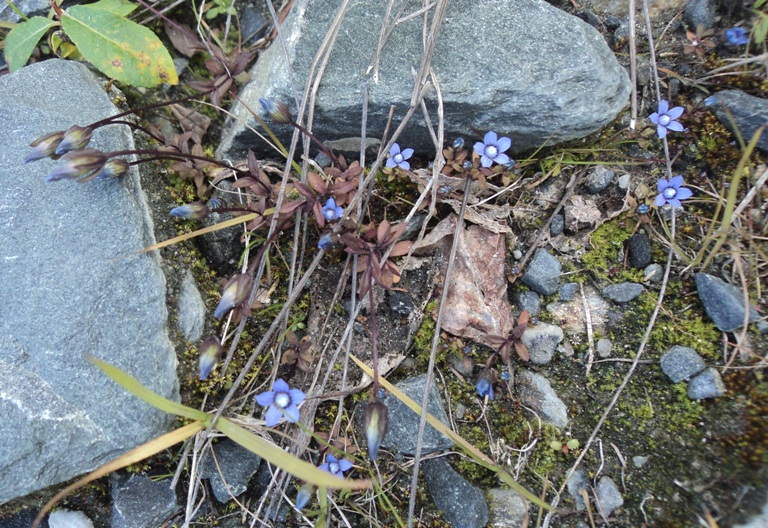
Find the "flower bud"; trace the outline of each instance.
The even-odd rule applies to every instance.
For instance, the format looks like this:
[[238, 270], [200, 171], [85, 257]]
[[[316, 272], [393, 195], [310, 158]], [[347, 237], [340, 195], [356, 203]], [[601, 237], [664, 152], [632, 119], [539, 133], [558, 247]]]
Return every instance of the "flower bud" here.
[[199, 359], [200, 375], [200, 380], [206, 380], [220, 358], [222, 351], [222, 347], [220, 341], [217, 337], [209, 337], [200, 345], [199, 350], [200, 355]]
[[364, 426], [368, 447], [369, 457], [375, 462], [382, 441], [387, 432], [388, 420], [388, 408], [378, 399], [368, 403], [365, 410], [364, 421]]
[[111, 177], [120, 177], [126, 172], [129, 166], [128, 162], [122, 159], [117, 158], [109, 160], [105, 163], [102, 169], [79, 179], [78, 182], [83, 183], [97, 179], [105, 179]]
[[306, 483], [304, 483], [299, 490], [296, 497], [295, 505], [298, 510], [302, 510], [309, 502], [315, 489], [313, 485]]
[[83, 150], [73, 151], [63, 155], [61, 159], [66, 162], [47, 176], [46, 181], [50, 182], [70, 178], [81, 178], [89, 176], [95, 172], [101, 171], [107, 161], [106, 155], [100, 151], [93, 149], [81, 149]]
[[275, 123], [284, 124], [289, 124], [293, 122], [293, 118], [288, 106], [282, 103], [276, 103], [270, 100], [263, 98], [259, 98], [259, 101], [264, 110]]
[[194, 202], [192, 203], [174, 208], [170, 211], [170, 214], [175, 217], [188, 220], [198, 220], [206, 217], [210, 212], [208, 206], [200, 202]]
[[331, 249], [336, 242], [337, 236], [330, 232], [326, 232], [319, 238], [318, 242], [318, 246], [320, 249], [327, 250]]
[[454, 140], [453, 145], [454, 150], [459, 150], [464, 148], [465, 142], [463, 138], [462, 137], [458, 137]]
[[81, 127], [76, 125], [69, 128], [64, 134], [63, 138], [54, 152], [59, 155], [61, 155], [71, 151], [83, 149], [84, 147], [88, 145], [92, 135], [92, 130], [88, 127]]
[[228, 281], [223, 290], [221, 299], [214, 313], [214, 317], [219, 318], [226, 314], [227, 312], [243, 303], [250, 292], [253, 282], [251, 275], [247, 274], [239, 274]]
[[493, 385], [494, 380], [495, 382], [495, 374], [493, 370], [486, 368], [482, 373], [479, 378], [476, 384], [476, 389], [479, 395], [482, 397], [488, 396], [489, 400], [494, 400]]
[[43, 136], [37, 139], [30, 144], [33, 149], [24, 159], [24, 163], [27, 163], [48, 157], [54, 156], [57, 148], [61, 142], [64, 136], [64, 131], [58, 131]]

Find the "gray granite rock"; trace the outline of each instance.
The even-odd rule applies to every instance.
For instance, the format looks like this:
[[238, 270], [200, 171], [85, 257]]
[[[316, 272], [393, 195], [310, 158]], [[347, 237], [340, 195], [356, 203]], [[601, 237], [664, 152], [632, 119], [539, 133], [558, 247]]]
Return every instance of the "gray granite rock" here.
[[[23, 165], [31, 141], [47, 133], [93, 122], [117, 112], [94, 74], [85, 65], [72, 61], [48, 60], [24, 68], [17, 73], [0, 78], [0, 130], [4, 131], [0, 149], [0, 178], [5, 183], [0, 200], [0, 296], [3, 300], [0, 319], [0, 435], [5, 445], [0, 455], [0, 503], [90, 471], [128, 450], [167, 431], [174, 418], [150, 406], [124, 390], [87, 359], [91, 355], [122, 369], [162, 396], [178, 400], [175, 353], [168, 338], [164, 277], [157, 253], [131, 254], [154, 243], [152, 221], [134, 168], [118, 181], [112, 179], [81, 184], [69, 181], [45, 183], [45, 176], [60, 164], [47, 159]], [[109, 151], [134, 148], [131, 136], [124, 126], [113, 126], [96, 130], [91, 146]]]
[[590, 483], [585, 471], [579, 468], [571, 475], [567, 482], [567, 489], [569, 494], [573, 499], [575, 501], [577, 510], [582, 511], [586, 508], [586, 504], [581, 494], [581, 490], [585, 490], [589, 494]]
[[[697, 273], [695, 279], [698, 293], [706, 312], [717, 328], [724, 332], [731, 332], [742, 327], [746, 315], [745, 310], [744, 295], [742, 290], [716, 277], [703, 273]], [[750, 305], [749, 310], [749, 321], [753, 322], [759, 317], [755, 308]]]
[[603, 516], [607, 517], [615, 510], [623, 505], [624, 501], [615, 483], [612, 478], [605, 476], [599, 480], [595, 490], [598, 507]]
[[[555, 143], [584, 136], [606, 126], [628, 102], [629, 88], [628, 76], [598, 32], [584, 22], [540, 0], [456, 0], [450, 5], [435, 46], [432, 65], [441, 84], [447, 137], [466, 136], [472, 130], [494, 130], [513, 138], [511, 153], [537, 147], [546, 142]], [[313, 132], [326, 141], [359, 137], [362, 82], [369, 83], [368, 129], [371, 139], [383, 133], [391, 104], [396, 106], [398, 119], [409, 105], [414, 84], [411, 70], [420, 68], [423, 22], [418, 16], [397, 25], [383, 48], [378, 69], [368, 71], [377, 46], [386, 4], [376, 0], [353, 2], [344, 17], [318, 92]], [[239, 94], [244, 103], [236, 105], [223, 137], [220, 151], [225, 158], [242, 158], [247, 148], [268, 149], [245, 126], [256, 124], [244, 105], [259, 110], [259, 96], [289, 104], [296, 110], [288, 70], [300, 88], [304, 86], [311, 64], [335, 16], [340, 1], [297, 0], [282, 27], [292, 68], [287, 67], [283, 46], [271, 46], [260, 57], [250, 73], [252, 80]], [[419, 111], [400, 137], [399, 143], [429, 154], [435, 150]], [[274, 126], [274, 130], [286, 144], [293, 130], [286, 126]], [[434, 109], [435, 97], [434, 90], [427, 93], [427, 106]], [[418, 8], [411, 4], [404, 15]]]
[[647, 267], [651, 263], [652, 253], [652, 249], [650, 239], [646, 233], [642, 232], [638, 232], [631, 236], [628, 242], [628, 260], [631, 266], [638, 269]]
[[48, 518], [48, 528], [93, 528], [94, 525], [90, 518], [81, 511], [75, 511], [64, 509], [60, 509], [51, 513]]
[[[389, 428], [381, 444], [381, 448], [407, 455], [415, 454], [418, 427], [420, 416], [395, 397], [387, 394], [382, 400], [388, 409], [388, 418]], [[450, 440], [427, 423], [424, 434], [421, 454], [426, 454], [450, 448], [454, 444]], [[396, 386], [417, 403], [421, 404], [425, 390], [426, 375], [422, 375], [399, 382]], [[447, 425], [449, 421], [436, 385], [433, 380], [428, 407], [428, 412]]]
[[535, 253], [533, 258], [530, 263], [526, 272], [522, 278], [522, 282], [538, 293], [545, 295], [552, 295], [557, 289], [560, 283], [560, 275], [562, 267], [560, 261], [554, 256], [544, 249], [540, 248]]
[[614, 171], [603, 165], [598, 165], [585, 177], [585, 187], [590, 194], [598, 194], [607, 188], [613, 181], [615, 177]]
[[495, 488], [488, 491], [487, 495], [489, 514], [489, 527], [494, 528], [523, 528], [527, 526], [528, 516], [528, 506], [525, 500], [517, 493], [513, 489]]
[[178, 325], [187, 340], [191, 342], [197, 342], [201, 338], [204, 326], [206, 307], [203, 298], [191, 273], [186, 269], [180, 287], [178, 302]]
[[528, 349], [530, 355], [530, 359], [533, 364], [542, 365], [550, 362], [559, 343], [563, 340], [564, 334], [562, 329], [557, 326], [545, 323], [538, 323], [540, 324], [528, 326], [521, 336], [521, 341]]
[[[726, 90], [717, 93], [704, 101], [706, 105], [712, 108], [718, 118], [729, 130], [733, 131], [734, 121], [746, 143], [751, 139], [759, 127], [768, 123], [768, 99], [755, 97], [738, 90]], [[757, 148], [768, 153], [768, 135], [764, 131], [757, 144]]]
[[113, 507], [112, 512], [111, 528], [156, 528], [175, 513], [179, 507], [177, 503], [176, 492], [169, 486], [171, 479], [155, 481], [143, 475], [131, 475], [131, 476], [112, 474], [111, 480], [112, 500]]
[[555, 391], [548, 380], [541, 375], [527, 370], [522, 370], [517, 378], [518, 384], [518, 390], [523, 403], [535, 410], [539, 415], [543, 421], [562, 428], [567, 426], [568, 422], [567, 408]]
[[443, 512], [443, 516], [453, 527], [464, 528], [484, 528], [488, 522], [488, 506], [482, 491], [471, 484], [454, 470], [444, 458], [436, 458], [424, 461], [423, 466], [424, 475], [428, 490], [437, 508]]
[[726, 390], [720, 374], [715, 368], [709, 368], [690, 380], [688, 387], [688, 398], [695, 400], [715, 398], [725, 395]]
[[696, 32], [699, 27], [703, 29], [711, 29], [716, 26], [717, 16], [717, 8], [714, 0], [687, 0], [684, 13], [685, 21], [691, 31]]
[[521, 291], [518, 291], [513, 294], [513, 298], [517, 307], [518, 307], [520, 311], [527, 310], [531, 316], [538, 316], [541, 309], [541, 301], [539, 296], [536, 292], [525, 290]]
[[635, 299], [644, 291], [644, 287], [639, 284], [626, 282], [618, 284], [611, 285], [603, 289], [603, 296], [610, 300], [619, 303], [625, 303]]
[[258, 470], [261, 463], [262, 458], [229, 439], [226, 439], [213, 445], [213, 451], [216, 459], [209, 453], [200, 473], [200, 477], [209, 480], [214, 495], [219, 502], [226, 503], [234, 497], [238, 497], [247, 490], [249, 481]]
[[669, 349], [660, 359], [660, 365], [663, 372], [670, 378], [673, 383], [677, 383], [691, 378], [705, 369], [706, 365], [704, 361], [694, 349], [677, 345]]
[[560, 301], [570, 301], [574, 299], [580, 288], [578, 283], [565, 283], [558, 288], [558, 292]]

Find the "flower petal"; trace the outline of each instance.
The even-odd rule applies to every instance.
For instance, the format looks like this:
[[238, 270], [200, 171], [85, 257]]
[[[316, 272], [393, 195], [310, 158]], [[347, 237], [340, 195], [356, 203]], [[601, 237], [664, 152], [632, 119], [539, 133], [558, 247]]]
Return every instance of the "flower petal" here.
[[678, 132], [682, 132], [685, 130], [683, 125], [680, 123], [676, 121], [671, 121], [667, 126], [668, 129], [674, 131]]
[[272, 427], [278, 424], [283, 415], [282, 411], [276, 406], [272, 405], [268, 409], [265, 416], [266, 427]]
[[509, 156], [505, 154], [500, 154], [498, 155], [497, 155], [494, 161], [499, 164], [502, 165], [506, 165], [510, 160]]
[[484, 142], [486, 146], [491, 144], [495, 144], [497, 142], [498, 138], [497, 134], [493, 131], [490, 131], [485, 134], [484, 138]]
[[395, 168], [397, 165], [395, 161], [391, 158], [389, 158], [386, 162], [386, 167], [391, 168]]
[[410, 168], [410, 163], [407, 161], [402, 161], [398, 166], [403, 170], [409, 170]]
[[654, 124], [658, 124], [659, 115], [656, 111], [649, 116], [650, 121]]
[[292, 404], [297, 405], [301, 404], [305, 398], [305, 394], [301, 391], [297, 389], [292, 389], [288, 391], [291, 399]]
[[667, 115], [672, 119], [678, 119], [684, 112], [684, 107], [679, 106], [671, 109], [667, 112]]
[[401, 153], [399, 144], [398, 143], [394, 143], [390, 149], [389, 153], [390, 153], [391, 156], [394, 156], [400, 153]]
[[334, 455], [330, 454], [327, 454], [326, 457], [326, 462], [331, 463], [338, 462]]
[[666, 199], [665, 198], [662, 194], [658, 194], [660, 195], [657, 195], [654, 202], [657, 207], [661, 207], [667, 203]]
[[678, 198], [673, 198], [669, 200], [668, 199], [668, 203], [674, 207], [677, 208], [681, 208], [682, 206], [682, 204]]
[[662, 192], [670, 186], [669, 182], [664, 178], [659, 178], [659, 179], [657, 183], [657, 188], [660, 193]]
[[294, 403], [288, 407], [284, 409], [284, 412], [287, 420], [294, 423], [298, 422], [300, 417], [300, 412], [298, 408]]
[[255, 399], [258, 404], [265, 407], [271, 405], [274, 401], [275, 395], [275, 391], [267, 391], [256, 395]]
[[693, 192], [688, 188], [684, 187], [680, 187], [679, 189], [678, 187], [676, 198], [679, 200], [684, 200], [689, 198], [693, 196]]
[[481, 166], [486, 168], [491, 166], [493, 162], [493, 160], [485, 155], [481, 155]]
[[667, 134], [667, 128], [660, 125], [658, 125], [657, 128], [657, 132], [659, 139], [663, 139]]
[[272, 389], [276, 392], [288, 392], [290, 389], [289, 385], [281, 378], [274, 382]]
[[682, 185], [683, 185], [684, 180], [682, 175], [676, 175], [669, 180], [669, 186], [674, 188], [677, 189]]
[[510, 138], [506, 137], [502, 137], [500, 138], [499, 138], [496, 144], [497, 148], [498, 148], [499, 152], [504, 152], [510, 148], [512, 142]]
[[409, 159], [414, 153], [414, 149], [410, 148], [407, 148], [401, 152], [402, 155], [405, 160]]
[[327, 472], [331, 472], [330, 471], [329, 463], [325, 462], [327, 463], [324, 463], [317, 467], [319, 468], [319, 469]]
[[476, 142], [474, 145], [473, 149], [475, 153], [482, 156], [484, 153], [485, 148], [485, 144], [481, 142]]
[[345, 459], [342, 459], [338, 461], [339, 466], [342, 472], [346, 472], [347, 471], [353, 467], [353, 464], [349, 461]]
[[667, 100], [663, 99], [662, 98], [659, 102], [658, 111], [659, 114], [665, 114], [668, 112], [669, 108], [669, 104]]

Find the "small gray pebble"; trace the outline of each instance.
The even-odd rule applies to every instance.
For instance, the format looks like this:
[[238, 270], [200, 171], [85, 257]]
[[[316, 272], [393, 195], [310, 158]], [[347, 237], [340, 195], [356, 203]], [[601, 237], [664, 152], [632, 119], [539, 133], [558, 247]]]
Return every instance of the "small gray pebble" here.
[[552, 236], [556, 236], [562, 233], [564, 229], [565, 224], [565, 220], [563, 215], [559, 214], [553, 217], [550, 225], [550, 232]]
[[632, 456], [633, 465], [637, 468], [641, 468], [648, 462], [649, 458], [648, 456], [634, 456], [633, 458]]
[[618, 178], [617, 183], [620, 189], [625, 190], [628, 188], [630, 182], [630, 178], [631, 178], [629, 174], [623, 174]]
[[639, 284], [626, 282], [605, 287], [603, 291], [603, 296], [617, 303], [625, 303], [635, 299], [644, 291], [644, 287]]
[[514, 293], [513, 297], [520, 311], [527, 310], [531, 316], [535, 316], [539, 315], [541, 308], [541, 301], [539, 295], [535, 292], [525, 290], [527, 291], [519, 291]]
[[603, 338], [598, 341], [597, 346], [597, 351], [598, 355], [602, 358], [606, 358], [611, 356], [612, 346], [612, 341], [609, 339]]
[[622, 506], [624, 501], [614, 481], [609, 477], [602, 477], [596, 487], [596, 497], [601, 509], [605, 516], [609, 516], [614, 510]]
[[688, 397], [693, 400], [698, 400], [708, 398], [716, 398], [725, 394], [725, 387], [720, 374], [715, 368], [708, 368], [689, 382], [688, 391]]
[[615, 176], [614, 171], [602, 165], [599, 165], [591, 172], [587, 176], [585, 181], [587, 190], [591, 194], [597, 194], [604, 190], [612, 183]]
[[516, 260], [520, 260], [523, 256], [523, 252], [518, 249], [517, 249], [513, 251], [513, 258]]
[[651, 263], [652, 255], [652, 249], [650, 239], [646, 233], [642, 232], [639, 232], [631, 236], [628, 242], [628, 259], [631, 266], [639, 269], [644, 268]]
[[644, 271], [645, 280], [654, 283], [659, 283], [662, 281], [664, 270], [662, 265], [654, 263], [646, 267]]
[[579, 290], [579, 283], [565, 283], [560, 286], [558, 290], [559, 296], [561, 301], [570, 301], [574, 299], [576, 295]]
[[706, 368], [706, 364], [699, 354], [692, 348], [675, 345], [660, 357], [660, 365], [663, 372], [670, 378], [673, 383], [677, 383], [689, 379], [702, 371]]
[[93, 528], [93, 523], [82, 511], [72, 511], [64, 509], [60, 509], [51, 513], [48, 520], [48, 524], [49, 528]]

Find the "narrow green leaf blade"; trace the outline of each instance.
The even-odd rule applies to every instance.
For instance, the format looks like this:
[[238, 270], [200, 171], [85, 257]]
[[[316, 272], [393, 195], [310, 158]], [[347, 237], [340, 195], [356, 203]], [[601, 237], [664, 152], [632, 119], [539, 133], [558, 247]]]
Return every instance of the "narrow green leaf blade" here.
[[328, 472], [321, 469], [290, 454], [264, 439], [255, 435], [222, 416], [216, 423], [214, 427], [240, 445], [267, 460], [272, 464], [301, 479], [316, 486], [337, 489], [369, 489], [372, 485], [372, 481], [368, 479], [343, 479], [335, 476]]
[[102, 370], [109, 377], [128, 391], [153, 406], [165, 412], [200, 421], [204, 423], [208, 424], [210, 420], [210, 416], [206, 413], [183, 405], [164, 398], [142, 385], [139, 381], [122, 370], [90, 355], [89, 360]]
[[76, 45], [84, 57], [108, 77], [139, 87], [152, 87], [162, 83], [177, 84], [178, 80], [172, 60], [168, 52], [156, 35], [148, 29], [106, 10], [87, 5], [70, 7], [61, 19], [63, 29]]
[[105, 10], [117, 15], [125, 17], [136, 9], [139, 6], [126, 0], [101, 0], [93, 4], [89, 4], [89, 7]]
[[35, 16], [17, 25], [8, 33], [5, 43], [5, 56], [11, 72], [15, 72], [25, 65], [29, 59], [39, 41], [48, 30], [57, 23], [43, 17]]

